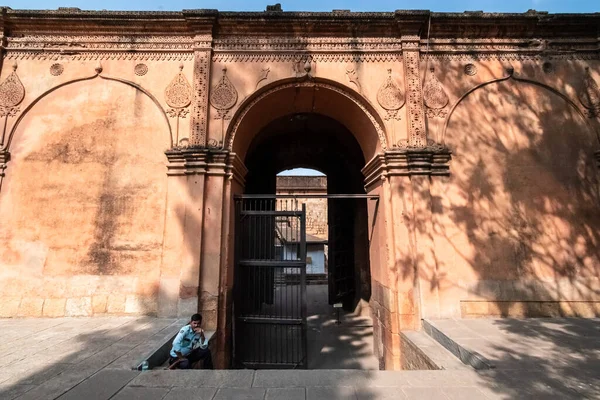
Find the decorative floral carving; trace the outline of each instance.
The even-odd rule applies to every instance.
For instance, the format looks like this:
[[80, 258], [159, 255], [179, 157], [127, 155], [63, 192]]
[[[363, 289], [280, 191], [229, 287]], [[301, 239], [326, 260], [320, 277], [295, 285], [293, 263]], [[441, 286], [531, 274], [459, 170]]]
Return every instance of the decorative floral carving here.
[[186, 78], [182, 71], [184, 66], [181, 63], [179, 67], [179, 72], [167, 87], [165, 90], [165, 99], [167, 103], [171, 108], [167, 110], [167, 115], [172, 118], [176, 118], [176, 134], [175, 143], [179, 143], [179, 118], [185, 118], [189, 111], [185, 109], [191, 103], [192, 93], [192, 89]]
[[293, 72], [297, 78], [304, 77], [311, 77], [311, 72], [312, 68], [313, 58], [311, 55], [297, 55], [294, 60], [293, 67]]
[[0, 144], [0, 149], [4, 145], [7, 123], [9, 117], [14, 117], [19, 111], [18, 105], [22, 102], [25, 96], [25, 89], [16, 72], [17, 68], [17, 64], [15, 62], [12, 67], [13, 71], [0, 85], [0, 116], [5, 118]]
[[256, 84], [255, 90], [257, 90], [259, 86], [259, 85], [262, 81], [266, 80], [270, 71], [270, 68], [268, 67], [262, 69]]
[[237, 91], [234, 86], [228, 78], [226, 74], [227, 72], [227, 68], [223, 68], [223, 75], [218, 84], [213, 87], [210, 98], [210, 102], [213, 107], [217, 109], [218, 113], [216, 119], [231, 119], [228, 115], [229, 110], [237, 103], [238, 95]]
[[590, 71], [589, 67], [586, 67], [586, 71], [582, 89], [579, 95], [579, 99], [586, 110], [586, 114], [591, 118], [600, 116], [600, 89], [598, 85], [593, 78]]
[[464, 72], [466, 75], [473, 76], [477, 74], [477, 68], [474, 64], [470, 63], [468, 64], [466, 64], [464, 68]]
[[422, 147], [426, 146], [427, 135], [425, 125], [425, 117], [423, 103], [423, 96], [420, 76], [419, 73], [419, 52], [411, 49], [403, 52], [404, 67], [406, 78], [407, 108], [409, 124], [408, 128], [410, 144], [417, 147]]
[[63, 65], [59, 63], [54, 63], [56, 64], [51, 65], [50, 70], [50, 74], [54, 76], [57, 76], [61, 75], [64, 71], [64, 67]]
[[144, 76], [148, 71], [148, 67], [147, 65], [143, 63], [138, 63], [140, 64], [136, 64], [134, 68], [134, 73], [139, 76]]
[[347, 75], [350, 82], [355, 84], [359, 92], [363, 92], [359, 81], [358, 80], [358, 75], [353, 64], [349, 63], [346, 67], [346, 75]]
[[208, 102], [208, 87], [209, 75], [210, 51], [206, 50], [197, 50], [194, 54], [194, 99], [191, 126], [191, 134], [190, 141], [191, 145], [205, 145], [206, 138]]
[[447, 114], [447, 111], [443, 109], [447, 106], [449, 99], [442, 85], [434, 74], [434, 68], [430, 68], [430, 77], [423, 89], [423, 98], [425, 105], [427, 108], [427, 117], [432, 118], [436, 117], [445, 118]]
[[185, 118], [186, 116], [189, 112], [190, 111], [183, 108], [179, 108], [181, 109], [168, 109], [166, 112], [169, 117], [173, 118], [178, 117]]
[[187, 107], [191, 103], [192, 93], [192, 89], [185, 76], [182, 72], [183, 66], [184, 65], [180, 65], [180, 71], [170, 83], [165, 90], [165, 98], [168, 105], [173, 108], [178, 108]]
[[405, 101], [403, 94], [392, 78], [392, 70], [388, 68], [388, 76], [387, 78], [380, 87], [377, 94], [377, 100], [381, 107], [387, 111], [386, 115], [383, 119], [388, 120], [393, 118], [399, 120], [398, 110], [404, 105]]

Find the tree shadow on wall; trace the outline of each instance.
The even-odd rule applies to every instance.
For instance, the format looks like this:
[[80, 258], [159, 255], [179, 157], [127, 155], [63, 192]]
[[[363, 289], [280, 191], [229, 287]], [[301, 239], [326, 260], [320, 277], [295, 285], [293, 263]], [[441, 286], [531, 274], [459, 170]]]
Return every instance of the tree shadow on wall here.
[[[466, 97], [451, 116], [445, 136], [445, 142], [453, 153], [450, 178], [432, 179], [432, 216], [434, 232], [419, 232], [432, 238], [437, 252], [433, 270], [418, 270], [420, 280], [429, 283], [429, 291], [439, 294], [440, 302], [450, 294], [451, 301], [466, 300], [479, 301], [486, 309], [480, 311], [480, 316], [592, 316], [600, 311], [592, 302], [600, 300], [600, 180], [593, 153], [600, 148], [597, 135], [584, 118], [561, 97], [540, 86], [510, 78], [481, 88]], [[547, 353], [537, 354], [531, 348], [519, 350], [510, 345], [496, 344], [500, 362], [519, 361], [511, 364], [511, 371], [501, 370], [485, 373], [493, 390], [511, 397], [519, 395], [516, 383], [523, 382], [530, 396], [566, 396], [599, 395], [597, 377], [599, 332], [596, 319], [592, 329], [584, 330], [578, 320], [561, 320], [559, 331], [549, 328], [542, 319], [533, 327], [525, 328], [520, 321], [507, 319], [496, 321], [502, 332], [533, 338], [548, 345]], [[449, 70], [441, 80], [451, 91], [465, 93], [460, 71]], [[526, 65], [520, 73], [543, 81], [542, 73]], [[417, 229], [426, 226], [428, 215], [415, 215]], [[553, 84], [564, 87], [570, 84], [557, 78]], [[482, 72], [493, 77], [492, 69]]]

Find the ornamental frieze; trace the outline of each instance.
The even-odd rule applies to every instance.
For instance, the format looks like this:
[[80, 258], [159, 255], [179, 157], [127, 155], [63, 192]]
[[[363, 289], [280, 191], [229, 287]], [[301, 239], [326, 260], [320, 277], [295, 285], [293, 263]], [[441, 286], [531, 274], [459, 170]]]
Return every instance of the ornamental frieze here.
[[362, 38], [335, 37], [333, 38], [326, 37], [316, 38], [288, 38], [266, 37], [258, 38], [236, 37], [237, 38], [215, 39], [214, 44], [214, 52], [221, 52], [250, 51], [296, 51], [301, 50], [309, 52], [327, 52], [336, 51], [357, 52], [370, 51], [374, 52], [393, 51], [401, 51], [401, 44], [398, 39], [386, 37]]
[[120, 52], [104, 51], [92, 52], [84, 51], [80, 52], [74, 51], [17, 51], [7, 50], [5, 58], [9, 60], [62, 61], [80, 61], [111, 60], [126, 61], [130, 60], [137, 61], [192, 61], [195, 55], [191, 52], [160, 52], [156, 51], [148, 52], [132, 52], [126, 51]]
[[[263, 53], [265, 52], [239, 53], [230, 52], [226, 53], [213, 53], [212, 60], [214, 62], [226, 63], [227, 62], [262, 62], [266, 63], [273, 62], [295, 62], [297, 57], [297, 52], [273, 52]], [[344, 63], [352, 62], [356, 63], [361, 62], [390, 62], [401, 61], [402, 57], [400, 53], [310, 53], [314, 62], [346, 62]]]

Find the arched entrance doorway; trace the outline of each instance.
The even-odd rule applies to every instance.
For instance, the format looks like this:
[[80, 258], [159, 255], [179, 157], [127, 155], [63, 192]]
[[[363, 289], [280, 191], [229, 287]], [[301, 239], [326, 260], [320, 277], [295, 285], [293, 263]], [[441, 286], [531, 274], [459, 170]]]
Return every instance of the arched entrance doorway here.
[[[315, 168], [327, 175], [327, 221], [329, 229], [328, 270], [328, 303], [342, 306], [345, 311], [368, 316], [371, 291], [370, 225], [377, 222], [368, 201], [378, 202], [378, 196], [365, 193], [363, 169], [368, 161], [386, 147], [385, 136], [375, 113], [358, 95], [327, 82], [310, 81], [282, 84], [268, 88], [254, 98], [248, 99], [232, 122], [227, 141], [247, 170], [243, 185], [234, 185], [231, 190], [237, 197], [235, 248], [237, 248], [234, 270], [234, 361], [238, 366], [255, 368], [266, 367], [319, 367], [310, 348], [310, 335], [306, 331], [306, 287], [304, 278], [291, 279], [289, 275], [299, 274], [296, 262], [306, 263], [300, 246], [289, 259], [284, 244], [282, 223], [292, 230], [304, 229], [301, 215], [286, 214], [282, 211], [302, 211], [302, 207], [281, 206], [276, 196], [276, 176], [280, 171], [297, 167]], [[340, 356], [337, 364], [328, 364], [328, 368], [360, 368], [353, 355], [349, 358]], [[373, 356], [372, 347], [364, 346], [367, 350]]]

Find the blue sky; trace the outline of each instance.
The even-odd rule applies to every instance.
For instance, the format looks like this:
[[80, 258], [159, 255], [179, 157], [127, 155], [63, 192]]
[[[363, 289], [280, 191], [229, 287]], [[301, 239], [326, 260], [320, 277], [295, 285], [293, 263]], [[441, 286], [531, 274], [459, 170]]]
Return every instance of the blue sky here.
[[392, 11], [398, 9], [427, 9], [439, 12], [461, 12], [467, 10], [482, 10], [488, 12], [524, 12], [530, 9], [560, 13], [600, 12], [600, 0], [464, 0], [460, 1], [450, 0], [421, 0], [417, 1], [389, 0], [332, 0], [328, 1], [308, 0], [301, 1], [261, 0], [230, 0], [226, 1], [214, 0], [132, 0], [126, 1], [118, 0], [3, 0], [3, 4], [14, 9], [55, 9], [59, 7], [77, 7], [87, 10], [147, 10], [154, 11], [163, 10], [167, 11], [198, 8], [217, 9], [224, 11], [264, 11], [267, 4], [274, 4], [280, 2], [284, 11], [330, 11], [334, 9], [349, 9], [353, 11]]

